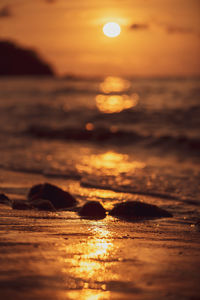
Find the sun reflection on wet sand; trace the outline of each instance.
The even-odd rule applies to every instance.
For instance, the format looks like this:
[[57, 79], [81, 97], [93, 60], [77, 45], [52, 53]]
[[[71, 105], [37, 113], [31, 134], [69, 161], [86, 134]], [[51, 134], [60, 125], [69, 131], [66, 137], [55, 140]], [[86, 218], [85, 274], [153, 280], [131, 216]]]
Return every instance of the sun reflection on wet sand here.
[[[107, 270], [107, 263], [112, 264], [112, 262], [109, 262], [111, 255], [117, 250], [114, 246], [112, 240], [112, 235], [110, 231], [105, 227], [98, 226], [95, 221], [90, 223], [92, 224], [90, 229], [92, 236], [90, 236], [85, 240], [77, 244], [68, 245], [66, 248], [66, 252], [68, 257], [64, 259], [64, 263], [67, 263], [68, 267], [63, 269], [63, 272], [69, 273], [75, 278], [83, 280], [83, 288], [81, 293], [82, 294], [78, 293], [78, 298], [86, 300], [104, 299], [109, 299], [109, 294], [106, 290], [106, 286], [105, 282], [109, 280], [118, 280], [118, 275]], [[77, 299], [77, 292], [72, 291], [67, 295], [72, 299]], [[69, 253], [73, 255], [73, 257], [70, 257]]]

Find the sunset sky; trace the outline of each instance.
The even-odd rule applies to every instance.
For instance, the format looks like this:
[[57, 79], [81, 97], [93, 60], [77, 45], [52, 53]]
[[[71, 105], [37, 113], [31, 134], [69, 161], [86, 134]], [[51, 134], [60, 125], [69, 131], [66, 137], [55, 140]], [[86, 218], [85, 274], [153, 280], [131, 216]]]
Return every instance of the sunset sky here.
[[[162, 76], [175, 75], [187, 76], [200, 74], [200, 0], [72, 0], [0, 0], [0, 38], [18, 42], [21, 46], [26, 46], [36, 49], [46, 61], [50, 62], [59, 75], [70, 73], [84, 75], [117, 75]], [[121, 33], [118, 37], [110, 38], [104, 35], [102, 29], [105, 22], [117, 22], [121, 27]]]

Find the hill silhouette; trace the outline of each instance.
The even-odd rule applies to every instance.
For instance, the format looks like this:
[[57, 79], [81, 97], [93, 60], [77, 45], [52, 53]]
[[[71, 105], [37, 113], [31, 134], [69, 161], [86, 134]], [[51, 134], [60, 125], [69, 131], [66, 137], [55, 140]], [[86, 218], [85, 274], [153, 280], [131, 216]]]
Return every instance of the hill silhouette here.
[[53, 70], [47, 63], [43, 61], [35, 51], [21, 47], [10, 41], [4, 40], [0, 40], [0, 76], [23, 76], [27, 75], [40, 76], [53, 76], [54, 74]]

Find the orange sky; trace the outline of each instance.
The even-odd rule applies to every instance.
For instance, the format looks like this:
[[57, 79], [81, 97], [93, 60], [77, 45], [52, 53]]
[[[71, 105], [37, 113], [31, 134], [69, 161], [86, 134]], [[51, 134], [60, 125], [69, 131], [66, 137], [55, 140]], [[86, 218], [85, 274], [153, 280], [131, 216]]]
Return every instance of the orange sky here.
[[[58, 74], [71, 73], [85, 75], [138, 75], [142, 76], [195, 75], [200, 75], [200, 61], [199, 57], [200, 49], [200, 0], [103, 0], [99, 1], [93, 0], [36, 0], [32, 1], [24, 0], [0, 0], [0, 37], [16, 41], [21, 44], [37, 49], [46, 60], [51, 63]], [[121, 26], [122, 31], [120, 36], [112, 39], [103, 35], [102, 26], [109, 21], [117, 21]]]

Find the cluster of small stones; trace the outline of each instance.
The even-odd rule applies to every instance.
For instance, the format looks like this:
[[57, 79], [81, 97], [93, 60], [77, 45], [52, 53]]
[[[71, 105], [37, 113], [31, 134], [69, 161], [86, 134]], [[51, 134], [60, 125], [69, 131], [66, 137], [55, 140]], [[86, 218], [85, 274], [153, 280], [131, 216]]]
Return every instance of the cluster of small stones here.
[[[3, 204], [10, 205], [13, 209], [24, 210], [35, 209], [43, 211], [50, 211], [65, 210], [69, 209], [73, 211], [77, 211], [77, 207], [78, 202], [71, 194], [54, 185], [47, 183], [34, 185], [30, 190], [27, 196], [27, 201], [21, 200], [15, 200], [11, 201], [6, 195], [0, 193], [0, 203]], [[97, 201], [89, 201], [78, 209], [78, 213], [81, 218], [92, 219], [101, 219], [105, 218], [107, 214], [122, 219], [129, 221], [143, 220], [148, 219], [163, 218], [172, 217], [172, 214], [165, 210], [154, 205], [137, 201], [129, 201], [116, 204], [111, 211], [107, 212], [103, 206]]]

